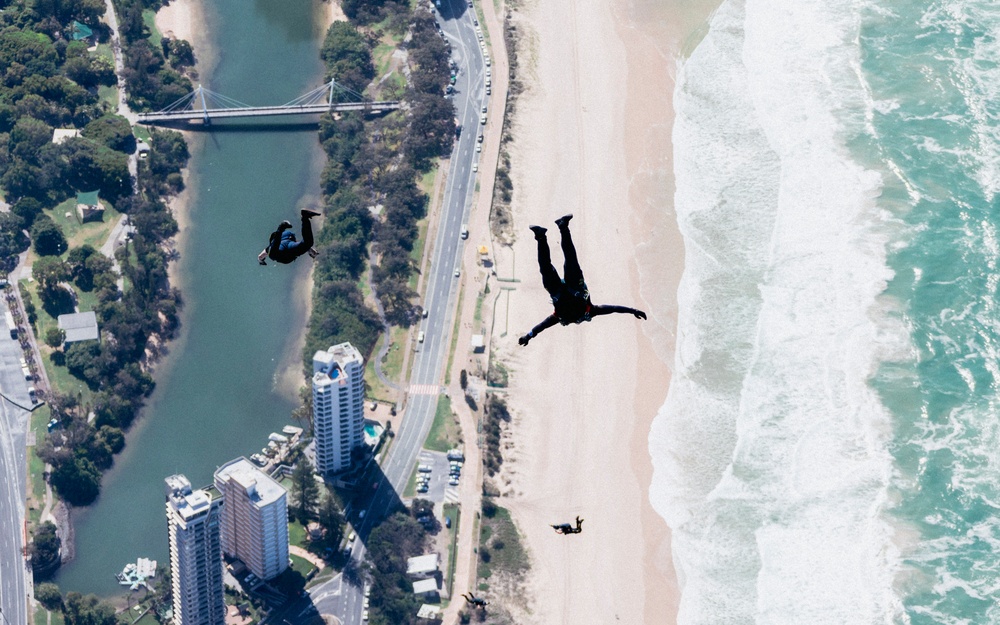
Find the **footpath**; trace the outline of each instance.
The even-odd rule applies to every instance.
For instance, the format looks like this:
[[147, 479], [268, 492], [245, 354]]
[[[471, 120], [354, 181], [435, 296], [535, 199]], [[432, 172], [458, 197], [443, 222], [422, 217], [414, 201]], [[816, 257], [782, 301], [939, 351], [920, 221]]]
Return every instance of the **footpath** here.
[[[459, 488], [461, 512], [456, 552], [456, 568], [452, 583], [451, 601], [443, 613], [443, 625], [458, 624], [460, 610], [465, 607], [461, 594], [476, 591], [478, 552], [477, 520], [481, 509], [483, 470], [479, 430], [480, 413], [473, 413], [464, 399], [464, 392], [457, 383], [459, 370], [475, 371], [474, 358], [489, 358], [491, 339], [490, 324], [484, 324], [485, 353], [481, 355], [470, 355], [469, 348], [474, 330], [473, 323], [478, 296], [489, 277], [479, 266], [478, 245], [488, 245], [492, 259], [496, 257], [490, 232], [490, 212], [506, 114], [506, 102], [509, 85], [509, 63], [505, 45], [502, 15], [505, 9], [502, 4], [498, 12], [492, 0], [483, 0], [479, 5], [482, 9], [484, 26], [489, 34], [493, 90], [488, 107], [491, 112], [485, 129], [482, 154], [479, 166], [479, 190], [468, 222], [469, 238], [463, 253], [462, 288], [466, 290], [458, 316], [461, 322], [457, 330], [456, 354], [451, 379], [456, 381], [448, 390], [454, 400], [452, 406], [459, 418], [464, 444], [466, 474]], [[481, 410], [485, 400], [485, 387], [480, 387], [478, 403]], [[492, 312], [483, 311], [484, 318]]]

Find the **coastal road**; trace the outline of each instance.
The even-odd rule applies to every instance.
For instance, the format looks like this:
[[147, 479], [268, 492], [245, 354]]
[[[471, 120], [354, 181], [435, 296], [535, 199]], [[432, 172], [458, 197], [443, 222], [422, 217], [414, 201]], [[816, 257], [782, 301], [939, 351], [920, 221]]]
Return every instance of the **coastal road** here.
[[[5, 620], [4, 625], [25, 625], [28, 621], [28, 568], [23, 552], [24, 544], [26, 485], [26, 434], [28, 429], [31, 401], [28, 395], [28, 382], [24, 379], [20, 364], [22, 353], [20, 345], [4, 331], [0, 336], [0, 608]], [[6, 302], [0, 297], [0, 314], [7, 312]]]
[[[454, 276], [461, 263], [462, 250], [467, 241], [460, 237], [462, 224], [467, 222], [478, 174], [472, 170], [481, 155], [476, 152], [477, 136], [484, 131], [480, 119], [485, 100], [485, 64], [474, 22], [475, 13], [464, 0], [441, 0], [441, 6], [436, 7], [436, 18], [452, 48], [451, 54], [459, 69], [454, 100], [457, 121], [463, 128], [453, 149], [429, 272], [424, 307], [428, 312], [419, 329], [425, 332], [425, 339], [414, 357], [404, 418], [381, 469], [384, 475], [370, 499], [351, 512], [351, 520], [358, 535], [364, 538], [390, 513], [400, 498], [420, 450], [432, 424], [437, 405], [442, 371], [447, 358], [459, 289], [463, 276]], [[310, 596], [318, 612], [337, 616], [345, 625], [362, 623], [363, 594], [362, 587], [345, 582], [342, 575], [310, 589]], [[367, 552], [361, 539], [353, 546], [352, 559], [359, 564]], [[363, 509], [366, 513], [363, 519], [358, 515]]]

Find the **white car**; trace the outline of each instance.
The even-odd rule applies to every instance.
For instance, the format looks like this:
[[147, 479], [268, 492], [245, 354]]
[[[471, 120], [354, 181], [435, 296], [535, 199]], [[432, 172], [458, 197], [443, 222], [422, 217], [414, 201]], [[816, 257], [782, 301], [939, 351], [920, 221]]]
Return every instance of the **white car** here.
[[478, 172], [478, 163], [474, 163], [472, 167], [472, 171], [474, 172]]
[[362, 617], [363, 621], [367, 621], [369, 613], [367, 609], [366, 608], [363, 612]]
[[455, 269], [454, 273], [454, 277], [458, 278], [459, 276], [460, 278], [460, 269]]
[[482, 114], [480, 119], [480, 123], [484, 125], [485, 125], [487, 118], [486, 114]]
[[459, 481], [457, 477], [453, 477], [453, 478], [449, 480], [449, 485], [454, 486], [458, 485]]
[[478, 143], [476, 145], [476, 151], [477, 153], [481, 153], [482, 149], [482, 145]]

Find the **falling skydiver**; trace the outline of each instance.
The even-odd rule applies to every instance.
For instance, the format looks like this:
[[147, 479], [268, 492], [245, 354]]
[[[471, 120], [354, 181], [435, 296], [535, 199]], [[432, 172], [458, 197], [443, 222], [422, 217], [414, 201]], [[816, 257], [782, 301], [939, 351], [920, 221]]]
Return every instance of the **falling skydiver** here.
[[490, 603], [483, 598], [479, 598], [470, 592], [468, 593], [463, 593], [461, 596], [466, 599], [467, 602], [477, 608], [484, 609]]
[[265, 258], [270, 258], [278, 263], [285, 264], [291, 263], [299, 257], [307, 253], [314, 259], [319, 253], [313, 248], [313, 235], [310, 221], [312, 217], [320, 216], [319, 212], [306, 209], [300, 211], [301, 217], [302, 241], [297, 241], [295, 235], [291, 232], [292, 224], [286, 220], [280, 223], [276, 231], [270, 235], [268, 244], [258, 256], [259, 264], [266, 265]]
[[544, 288], [550, 295], [555, 311], [518, 340], [520, 345], [526, 346], [530, 340], [542, 331], [558, 323], [565, 325], [589, 321], [596, 316], [614, 313], [629, 313], [640, 319], [646, 319], [646, 313], [629, 307], [613, 305], [596, 305], [591, 302], [590, 295], [581, 270], [568, 226], [572, 215], [568, 214], [556, 220], [561, 236], [561, 244], [564, 255], [564, 274], [561, 280], [552, 264], [546, 234], [546, 229], [540, 226], [530, 226], [538, 245], [538, 260]]
[[582, 524], [583, 520], [578, 515], [575, 520], [576, 524], [575, 528], [569, 523], [565, 523], [558, 525], [551, 525], [556, 532], [565, 535], [582, 533]]

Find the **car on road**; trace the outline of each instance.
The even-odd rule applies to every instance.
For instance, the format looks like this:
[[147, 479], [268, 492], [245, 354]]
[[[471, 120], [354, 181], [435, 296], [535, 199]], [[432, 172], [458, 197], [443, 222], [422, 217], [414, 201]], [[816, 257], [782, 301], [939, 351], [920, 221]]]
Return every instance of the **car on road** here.
[[366, 608], [364, 611], [363, 609], [362, 617], [363, 621], [368, 621], [369, 613], [369, 612]]
[[456, 477], [454, 477], [449, 480], [449, 485], [454, 486], [455, 486], [459, 484], [459, 479]]
[[476, 147], [476, 151], [477, 153], [481, 153], [482, 149], [482, 145], [481, 144], [477, 144]]
[[418, 466], [418, 472], [423, 473], [428, 473], [432, 472], [432, 467], [429, 465], [422, 464]]
[[458, 269], [456, 268], [454, 272], [454, 277], [456, 278], [460, 277], [460, 269]]
[[486, 94], [487, 96], [491, 95], [491, 89], [492, 88], [488, 87], [486, 89]]
[[487, 118], [486, 114], [482, 114], [480, 119], [480, 123], [484, 125], [486, 124]]
[[467, 5], [469, 8], [473, 8], [473, 2], [470, 0], [468, 0]]
[[488, 105], [484, 104], [481, 109], [481, 112], [485, 114], [486, 112], [487, 114], [487, 106]]
[[460, 235], [462, 239], [467, 239], [469, 234], [468, 228], [466, 224], [463, 224], [461, 228]]
[[418, 334], [417, 339], [418, 343], [423, 343], [424, 341], [425, 335], [424, 331], [420, 331]]
[[484, 139], [484, 135], [481, 133], [480, 133], [477, 138], [478, 143], [482, 143]]
[[478, 172], [478, 163], [474, 163], [472, 167], [472, 171], [474, 172]]
[[428, 492], [429, 488], [426, 484], [421, 484], [423, 485], [418, 486], [416, 490], [417, 493], [421, 493], [422, 494]]
[[349, 535], [348, 540], [348, 544], [349, 544], [353, 543], [356, 537], [356, 533], [352, 531]]
[[424, 308], [422, 312], [422, 316], [423, 318], [427, 318], [429, 313], [428, 309]]

